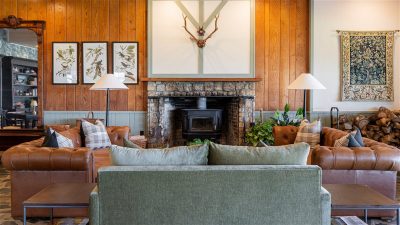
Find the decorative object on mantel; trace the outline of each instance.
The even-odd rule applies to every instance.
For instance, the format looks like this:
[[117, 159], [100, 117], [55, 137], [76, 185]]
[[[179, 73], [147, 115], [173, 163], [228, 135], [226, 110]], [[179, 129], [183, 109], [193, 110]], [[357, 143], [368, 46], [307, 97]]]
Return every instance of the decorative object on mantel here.
[[112, 45], [113, 73], [114, 75], [123, 77], [124, 81], [122, 82], [125, 84], [138, 84], [138, 50], [139, 46], [138, 42], [113, 42]]
[[79, 58], [78, 49], [79, 43], [75, 42], [53, 42], [52, 44], [53, 50], [52, 48], [53, 54], [53, 71], [52, 80], [53, 84], [64, 84], [62, 85], [71, 84], [79, 84], [78, 71], [78, 64]]
[[326, 89], [326, 87], [319, 82], [314, 76], [309, 73], [302, 73], [299, 77], [288, 86], [288, 89], [300, 89], [304, 90], [303, 109], [303, 118], [306, 118], [306, 110], [307, 112], [306, 106], [307, 90], [313, 90], [322, 89]]
[[107, 52], [108, 46], [107, 42], [83, 42], [82, 46], [83, 64], [83, 84], [92, 84], [99, 80], [102, 75], [107, 73], [108, 71], [107, 67], [108, 63], [108, 57]]
[[148, 65], [148, 78], [254, 78], [255, 70], [255, 51], [254, 47], [255, 39], [254, 33], [255, 27], [255, 13], [254, 0], [223, 0], [219, 1], [209, 0], [195, 0], [191, 1], [175, 0], [148, 0]]
[[112, 74], [107, 74], [102, 76], [101, 77], [101, 78], [97, 80], [97, 82], [89, 89], [92, 90], [106, 90], [106, 126], [108, 126], [109, 122], [109, 104], [110, 106], [109, 97], [109, 91], [112, 90], [121, 90], [128, 89], [128, 87], [122, 83], [123, 82]]
[[189, 31], [187, 27], [187, 16], [184, 16], [184, 28], [186, 32], [190, 35], [190, 39], [196, 42], [198, 47], [200, 48], [204, 48], [208, 39], [210, 39], [214, 33], [218, 30], [218, 22], [219, 14], [215, 16], [215, 21], [214, 30], [208, 34], [208, 36], [204, 38], [202, 37], [205, 35], [205, 31], [203, 27], [199, 27], [198, 31], [197, 32], [199, 36], [199, 38], [198, 38]]
[[394, 34], [398, 31], [338, 31], [341, 37], [341, 52], [342, 74], [342, 101], [394, 101], [393, 84], [393, 60]]

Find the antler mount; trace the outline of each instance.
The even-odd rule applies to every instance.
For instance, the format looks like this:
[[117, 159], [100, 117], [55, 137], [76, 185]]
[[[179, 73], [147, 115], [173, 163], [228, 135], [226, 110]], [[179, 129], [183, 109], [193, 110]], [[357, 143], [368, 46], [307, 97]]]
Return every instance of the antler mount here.
[[[215, 23], [214, 30], [205, 38], [198, 38], [195, 36], [188, 30], [187, 25], [187, 16], [183, 16], [184, 20], [184, 26], [183, 26], [186, 32], [190, 35], [190, 39], [196, 42], [197, 46], [200, 48], [204, 48], [208, 39], [210, 39], [214, 33], [218, 30], [218, 21], [219, 15], [218, 15], [216, 16], [215, 17]], [[197, 30], [198, 35], [199, 37], [203, 37], [204, 36], [206, 32], [203, 26], [200, 26]]]

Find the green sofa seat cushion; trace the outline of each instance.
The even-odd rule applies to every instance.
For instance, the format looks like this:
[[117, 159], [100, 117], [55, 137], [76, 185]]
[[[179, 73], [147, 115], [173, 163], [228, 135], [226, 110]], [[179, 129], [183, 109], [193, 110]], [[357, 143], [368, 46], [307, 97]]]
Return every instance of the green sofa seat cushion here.
[[212, 165], [307, 165], [307, 158], [310, 150], [310, 146], [306, 143], [298, 143], [290, 145], [278, 146], [257, 147], [249, 146], [237, 146], [223, 145], [214, 143], [210, 143], [209, 156], [209, 164]]

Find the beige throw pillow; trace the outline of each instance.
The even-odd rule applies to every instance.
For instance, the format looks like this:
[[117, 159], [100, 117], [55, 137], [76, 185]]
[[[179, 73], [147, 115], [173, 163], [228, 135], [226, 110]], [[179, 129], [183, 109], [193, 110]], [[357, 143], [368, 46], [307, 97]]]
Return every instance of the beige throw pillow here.
[[299, 143], [304, 142], [309, 144], [312, 150], [313, 149], [314, 149], [316, 145], [320, 145], [320, 134], [322, 129], [320, 120], [317, 120], [311, 123], [306, 119], [301, 122], [295, 141], [295, 143]]

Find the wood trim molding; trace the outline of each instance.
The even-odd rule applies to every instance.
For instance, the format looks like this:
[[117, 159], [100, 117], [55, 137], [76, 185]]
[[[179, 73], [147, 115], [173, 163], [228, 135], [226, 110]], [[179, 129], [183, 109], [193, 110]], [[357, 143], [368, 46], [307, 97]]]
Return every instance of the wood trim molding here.
[[142, 80], [140, 81], [147, 82], [258, 82], [264, 80], [261, 78], [142, 78]]
[[41, 20], [24, 20], [13, 15], [10, 15], [0, 20], [0, 28], [10, 28], [15, 29], [24, 28], [29, 29], [33, 31], [37, 34], [38, 38], [38, 42], [39, 44], [43, 42], [43, 33], [45, 29], [45, 26], [46, 22]]

